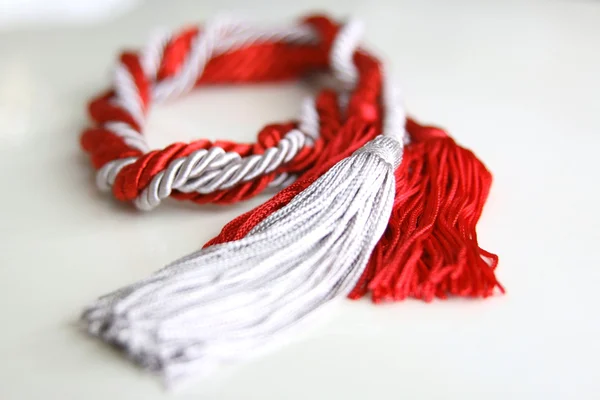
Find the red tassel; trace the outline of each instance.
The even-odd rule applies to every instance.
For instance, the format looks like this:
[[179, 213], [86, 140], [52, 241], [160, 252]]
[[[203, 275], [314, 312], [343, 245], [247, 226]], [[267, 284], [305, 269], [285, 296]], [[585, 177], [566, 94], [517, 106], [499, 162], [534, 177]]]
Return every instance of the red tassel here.
[[422, 126], [409, 119], [407, 126], [412, 142], [406, 147], [402, 164], [396, 172], [397, 181], [395, 205], [387, 230], [375, 249], [368, 266], [349, 297], [356, 300], [370, 291], [374, 302], [402, 300], [409, 297], [430, 301], [435, 297], [444, 299], [450, 296], [487, 297], [492, 295], [496, 287], [505, 292], [493, 273], [499, 260], [497, 256], [479, 247], [476, 232], [476, 224], [479, 219], [491, 185], [492, 175], [472, 152], [459, 146], [442, 129]]

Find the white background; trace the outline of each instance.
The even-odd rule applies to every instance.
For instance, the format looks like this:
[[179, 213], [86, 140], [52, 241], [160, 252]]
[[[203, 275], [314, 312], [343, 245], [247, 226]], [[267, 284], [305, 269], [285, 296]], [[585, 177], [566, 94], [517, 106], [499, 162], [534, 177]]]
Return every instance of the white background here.
[[[122, 10], [112, 18], [78, 18], [76, 24], [41, 23], [4, 27], [0, 35], [0, 165], [2, 188], [0, 204], [0, 399], [155, 399], [167, 397], [156, 378], [137, 369], [109, 348], [85, 336], [75, 324], [82, 307], [99, 295], [144, 276], [173, 259], [198, 248], [232, 218], [264, 201], [264, 197], [232, 207], [197, 206], [168, 201], [152, 213], [140, 213], [97, 192], [89, 162], [78, 146], [79, 131], [86, 125], [85, 101], [108, 84], [109, 72], [120, 48], [141, 46], [155, 27], [197, 23], [225, 9], [258, 20], [288, 22], [310, 10], [327, 10], [337, 17], [357, 16], [366, 22], [366, 41], [388, 57], [404, 88], [409, 111], [420, 120], [445, 126], [460, 142], [474, 150], [494, 173], [495, 182], [479, 228], [481, 244], [500, 255], [498, 275], [508, 294], [483, 301], [456, 300], [426, 304], [414, 300], [385, 306], [345, 301], [329, 321], [304, 340], [251, 363], [224, 370], [176, 395], [183, 399], [597, 399], [600, 394], [599, 289], [600, 279], [598, 191], [598, 153], [600, 138], [600, 1], [356, 1], [229, 1], [207, 2], [193, 1], [145, 1]], [[148, 129], [149, 140], [156, 145], [199, 137], [251, 140], [264, 123], [293, 117], [308, 89], [294, 83], [256, 87], [202, 89], [176, 103], [153, 110]]]

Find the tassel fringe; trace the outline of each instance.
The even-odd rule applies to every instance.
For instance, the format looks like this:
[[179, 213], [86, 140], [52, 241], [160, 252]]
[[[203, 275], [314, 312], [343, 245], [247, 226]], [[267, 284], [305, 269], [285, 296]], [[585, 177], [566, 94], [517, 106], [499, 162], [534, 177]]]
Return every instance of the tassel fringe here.
[[402, 146], [394, 139], [379, 137], [348, 157], [344, 159], [290, 201], [288, 205], [263, 220], [243, 239], [207, 247], [164, 268], [148, 279], [117, 291], [100, 299], [85, 312], [83, 317], [90, 333], [123, 350], [135, 361], [144, 367], [161, 373], [168, 385], [225, 361], [247, 357], [281, 340], [290, 329], [334, 298], [347, 295], [361, 275], [377, 242], [385, 230], [393, 205], [395, 184], [394, 173]]
[[410, 297], [430, 301], [435, 297], [445, 299], [449, 296], [478, 297], [492, 296], [496, 288], [504, 292], [494, 273], [498, 260], [497, 256], [483, 249], [478, 245], [476, 227], [491, 185], [492, 175], [471, 151], [461, 148], [442, 130], [430, 127], [423, 127], [410, 120], [406, 126], [414, 141], [406, 147], [403, 163], [397, 171], [396, 199], [390, 222], [385, 233], [373, 254], [367, 268], [349, 297], [355, 300], [370, 292], [374, 302], [397, 301]]

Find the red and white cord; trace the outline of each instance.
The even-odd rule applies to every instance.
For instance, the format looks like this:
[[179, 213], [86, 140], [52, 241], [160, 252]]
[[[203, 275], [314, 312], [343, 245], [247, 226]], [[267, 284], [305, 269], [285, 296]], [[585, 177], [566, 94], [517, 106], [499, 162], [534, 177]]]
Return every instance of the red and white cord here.
[[[124, 350], [128, 356], [148, 369], [160, 372], [169, 384], [222, 363], [243, 359], [286, 341], [290, 333], [338, 297], [358, 298], [370, 292], [374, 301], [400, 300], [410, 296], [427, 300], [455, 295], [487, 298], [500, 286], [493, 273], [499, 258], [479, 247], [475, 229], [491, 184], [491, 175], [473, 153], [458, 146], [444, 131], [407, 120], [399, 91], [376, 58], [357, 46], [363, 26], [353, 20], [341, 26], [319, 15], [290, 28], [263, 29], [235, 21], [220, 20], [170, 36], [159, 34], [141, 54], [123, 53], [116, 71], [113, 89], [90, 103], [90, 114], [97, 125], [83, 133], [82, 144], [98, 170], [98, 184], [121, 200], [132, 201], [140, 209], [152, 209], [168, 196], [198, 202], [232, 203], [255, 195], [270, 186], [286, 186], [297, 174], [298, 180], [255, 209], [235, 219], [201, 250], [170, 264], [149, 277], [102, 297], [88, 307], [83, 317], [90, 333]], [[299, 121], [268, 125], [261, 131], [255, 144], [200, 140], [188, 144], [176, 143], [161, 150], [149, 150], [141, 132], [151, 101], [163, 101], [207, 83], [278, 81], [328, 69], [338, 82], [338, 90], [325, 89], [304, 104]]]
[[[120, 173], [128, 166], [134, 165], [145, 155], [150, 154], [150, 149], [143, 135], [143, 127], [152, 101], [160, 102], [189, 91], [201, 79], [205, 66], [215, 57], [259, 43], [271, 43], [292, 44], [317, 42], [317, 34], [310, 25], [266, 29], [228, 20], [217, 20], [206, 24], [202, 30], [195, 31], [190, 38], [190, 47], [176, 74], [161, 80], [157, 79], [168, 36], [164, 35], [156, 36], [140, 55], [124, 54], [116, 68], [113, 81], [114, 93], [105, 101], [125, 112], [128, 117], [115, 120], [103, 120], [101, 125], [107, 134], [112, 134], [122, 139], [125, 145], [139, 154], [113, 159], [103, 164], [97, 173], [97, 186], [104, 191], [111, 190]], [[285, 171], [277, 171], [280, 167], [293, 161], [303, 148], [313, 149], [314, 141], [319, 138], [319, 118], [314, 99], [305, 99], [297, 126], [287, 132], [273, 145], [263, 148], [259, 153], [241, 154], [234, 149], [230, 151], [219, 146], [206, 146], [171, 160], [160, 172], [155, 172], [133, 201], [139, 209], [147, 210], [155, 207], [175, 190], [182, 193], [196, 193], [204, 195], [233, 188], [239, 184], [276, 171], [278, 175], [267, 185], [279, 187], [291, 183], [294, 178]], [[334, 75], [343, 86], [350, 89], [356, 84], [358, 73], [352, 60], [362, 28], [358, 22], [352, 21], [341, 28], [331, 46], [330, 61]]]

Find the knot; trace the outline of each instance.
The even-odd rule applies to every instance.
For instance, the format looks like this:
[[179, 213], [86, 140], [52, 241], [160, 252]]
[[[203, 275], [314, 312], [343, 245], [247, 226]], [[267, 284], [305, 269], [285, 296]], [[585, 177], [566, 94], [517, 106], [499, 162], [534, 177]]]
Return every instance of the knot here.
[[386, 162], [394, 167], [394, 171], [399, 166], [402, 158], [402, 153], [403, 145], [395, 139], [388, 136], [380, 135], [367, 143], [356, 152], [356, 154], [367, 153], [376, 155]]

